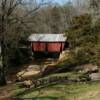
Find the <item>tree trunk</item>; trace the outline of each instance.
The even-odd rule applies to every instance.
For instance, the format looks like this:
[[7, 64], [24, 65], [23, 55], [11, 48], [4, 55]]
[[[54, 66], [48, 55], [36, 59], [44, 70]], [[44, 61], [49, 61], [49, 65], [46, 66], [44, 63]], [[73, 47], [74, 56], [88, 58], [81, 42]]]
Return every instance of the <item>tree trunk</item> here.
[[0, 67], [0, 86], [3, 86], [7, 84], [6, 81], [3, 68]]
[[5, 52], [4, 51], [5, 47], [3, 41], [1, 41], [1, 58], [0, 71], [0, 86], [6, 85], [7, 83], [6, 84], [5, 71], [6, 66], [5, 63]]
[[1, 58], [0, 61], [1, 59], [0, 70], [0, 86], [3, 86], [7, 84], [6, 82], [5, 73], [6, 64], [5, 63], [5, 48], [6, 50], [5, 45], [5, 37], [4, 39], [5, 35], [4, 32], [5, 34], [5, 12], [4, 14], [5, 5], [2, 4], [2, 10], [1, 23], [1, 27], [0, 38], [1, 36], [0, 40], [1, 52], [0, 56], [1, 54]]

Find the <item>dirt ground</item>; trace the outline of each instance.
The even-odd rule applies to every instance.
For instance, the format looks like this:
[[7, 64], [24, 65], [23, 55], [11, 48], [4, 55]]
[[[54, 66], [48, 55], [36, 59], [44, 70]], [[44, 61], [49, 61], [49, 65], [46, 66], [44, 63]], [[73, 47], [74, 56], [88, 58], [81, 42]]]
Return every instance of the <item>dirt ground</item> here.
[[10, 84], [6, 86], [0, 88], [0, 100], [7, 100], [13, 95], [12, 90], [12, 85]]

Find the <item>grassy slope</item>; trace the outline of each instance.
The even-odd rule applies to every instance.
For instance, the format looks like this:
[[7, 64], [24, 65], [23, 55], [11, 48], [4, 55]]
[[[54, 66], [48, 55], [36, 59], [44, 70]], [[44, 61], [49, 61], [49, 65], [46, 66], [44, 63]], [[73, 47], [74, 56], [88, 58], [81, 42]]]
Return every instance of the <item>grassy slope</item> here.
[[[24, 99], [19, 99], [20, 98], [18, 97], [23, 98], [33, 98], [30, 100], [100, 100], [100, 83], [83, 84], [78, 84], [79, 83], [75, 84], [59, 84], [47, 86], [43, 88], [37, 89], [31, 88], [33, 89], [25, 90], [25, 88], [18, 87], [20, 86], [18, 85], [13, 85], [11, 90], [13, 95], [15, 96], [15, 94], [18, 98], [18, 99], [14, 99], [17, 100], [26, 100]], [[71, 72], [61, 73], [54, 73], [53, 75], [53, 73], [44, 77], [44, 79], [47, 78], [55, 76], [56, 76], [60, 77], [59, 76], [63, 77], [64, 76], [68, 76], [68, 78], [73, 78], [71, 79], [75, 78], [76, 79], [78, 77], [83, 75], [85, 73], [74, 71], [69, 71]], [[60, 62], [59, 67], [66, 66], [64, 65], [69, 66], [70, 64], [70, 62], [66, 62], [66, 61], [61, 63]], [[73, 63], [72, 64], [73, 66]]]
[[[88, 84], [80, 83], [82, 84], [77, 83], [75, 84], [55, 84], [54, 86], [54, 84], [47, 86], [43, 88], [34, 89], [34, 88], [28, 90], [24, 90], [26, 89], [21, 87], [17, 84], [13, 84], [15, 85], [9, 86], [11, 87], [10, 92], [11, 90], [12, 96], [15, 96], [13, 97], [17, 96], [18, 98], [18, 99], [16, 99], [14, 100], [26, 100], [24, 99], [19, 99], [19, 98], [19, 97], [22, 98], [33, 98], [30, 100], [100, 100], [100, 83], [94, 83]], [[83, 73], [78, 72], [74, 71], [70, 71], [72, 72], [61, 73], [51, 74], [43, 78], [43, 79], [55, 76], [56, 76], [60, 77], [59, 76], [63, 77], [64, 76], [68, 76], [70, 78], [75, 78], [75, 79], [83, 74]]]
[[[43, 88], [37, 89], [32, 88], [32, 89], [24, 91], [25, 92], [22, 92], [24, 89], [19, 88], [18, 85], [15, 87], [14, 94], [18, 96], [17, 97], [23, 98], [32, 98], [32, 100], [100, 100], [100, 83], [94, 83], [88, 84], [80, 83], [82, 84], [77, 83], [75, 84], [59, 84], [47, 86]], [[43, 79], [55, 76], [56, 76], [60, 77], [59, 76], [63, 77], [64, 76], [68, 76], [68, 78], [73, 78], [71, 79], [75, 78], [75, 79], [83, 74], [82, 72], [70, 71], [72, 72], [60, 73], [52, 74], [48, 75], [45, 77]], [[20, 99], [18, 98], [18, 99], [15, 100], [20, 100]], [[21, 99], [21, 100], [26, 100], [25, 99]], [[21, 95], [20, 93], [21, 91]]]
[[78, 84], [79, 83], [75, 84], [62, 84], [52, 85], [41, 89], [37, 89], [37, 90], [32, 89], [29, 91], [25, 92], [24, 91], [22, 95], [19, 95], [19, 97], [24, 98], [33, 98], [33, 100], [100, 100], [100, 83], [83, 84]]

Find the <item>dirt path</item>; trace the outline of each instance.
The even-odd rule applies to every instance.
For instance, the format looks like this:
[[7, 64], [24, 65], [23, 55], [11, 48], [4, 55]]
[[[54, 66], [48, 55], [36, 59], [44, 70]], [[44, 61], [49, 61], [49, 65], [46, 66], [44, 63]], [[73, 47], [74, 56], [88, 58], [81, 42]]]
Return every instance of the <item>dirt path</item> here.
[[49, 59], [47, 60], [37, 60], [32, 63], [31, 63], [27, 65], [16, 74], [16, 75], [18, 79], [19, 80], [24, 81], [22, 80], [30, 79], [35, 76], [40, 74], [47, 66], [51, 66], [57, 63], [57, 61], [55, 60]]
[[6, 86], [0, 88], [0, 100], [8, 100], [8, 98], [10, 98], [13, 94], [12, 89], [12, 85], [10, 84]]
[[[45, 60], [47, 61], [42, 60], [40, 61], [39, 59], [38, 61], [34, 61], [33, 63], [23, 66], [23, 68], [21, 68], [21, 69], [17, 74], [22, 77], [26, 77], [27, 78], [32, 77], [36, 74], [40, 73], [40, 69], [41, 71], [44, 67], [50, 65], [48, 64], [52, 64], [55, 63], [51, 60]], [[13, 90], [13, 84], [9, 84], [9, 85], [2, 87], [0, 87], [0, 100], [8, 100], [8, 98], [12, 97], [14, 95]], [[9, 80], [7, 81], [11, 81], [13, 80], [14, 81], [15, 81], [15, 77], [16, 75], [12, 76], [10, 76], [14, 78], [12, 79], [11, 77], [11, 80], [10, 79], [9, 77]]]
[[[57, 61], [52, 59], [49, 59], [45, 60], [38, 60], [34, 61], [31, 63], [24, 66], [23, 65], [23, 69], [22, 67], [16, 75], [14, 74], [13, 76], [12, 74], [8, 76], [11, 78], [8, 78], [8, 81], [15, 81], [16, 79], [17, 74], [19, 78], [21, 75], [21, 78], [29, 78], [34, 76], [35, 75], [40, 73], [40, 70], [43, 70], [45, 67], [50, 65], [51, 66], [57, 63]], [[13, 85], [11, 84], [8, 85], [0, 88], [0, 100], [8, 100], [9, 97], [13, 96], [14, 92], [13, 94]], [[16, 74], [16, 69], [15, 72]]]

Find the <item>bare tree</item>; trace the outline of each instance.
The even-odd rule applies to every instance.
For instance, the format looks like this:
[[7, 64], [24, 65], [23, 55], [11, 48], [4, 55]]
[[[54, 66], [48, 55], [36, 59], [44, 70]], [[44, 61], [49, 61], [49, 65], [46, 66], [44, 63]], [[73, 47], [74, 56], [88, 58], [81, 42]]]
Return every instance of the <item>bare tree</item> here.
[[13, 45], [17, 45], [18, 40], [20, 39], [20, 35], [21, 35], [20, 33], [24, 30], [25, 32], [26, 28], [28, 31], [30, 28], [30, 22], [31, 24], [30, 19], [31, 15], [34, 15], [38, 10], [40, 8], [44, 5], [48, 3], [48, 0], [40, 0], [40, 2], [37, 2], [37, 0], [29, 0], [29, 2], [27, 2], [24, 0], [1, 0], [0, 3], [0, 41], [1, 51], [2, 61], [2, 65], [0, 67], [0, 85], [4, 85], [6, 84], [5, 73], [5, 72], [7, 68], [7, 61], [9, 58], [9, 56], [7, 56], [9, 52], [8, 53], [9, 47], [9, 43], [13, 43]]
[[89, 0], [90, 8], [92, 12], [93, 15], [100, 15], [100, 0]]

